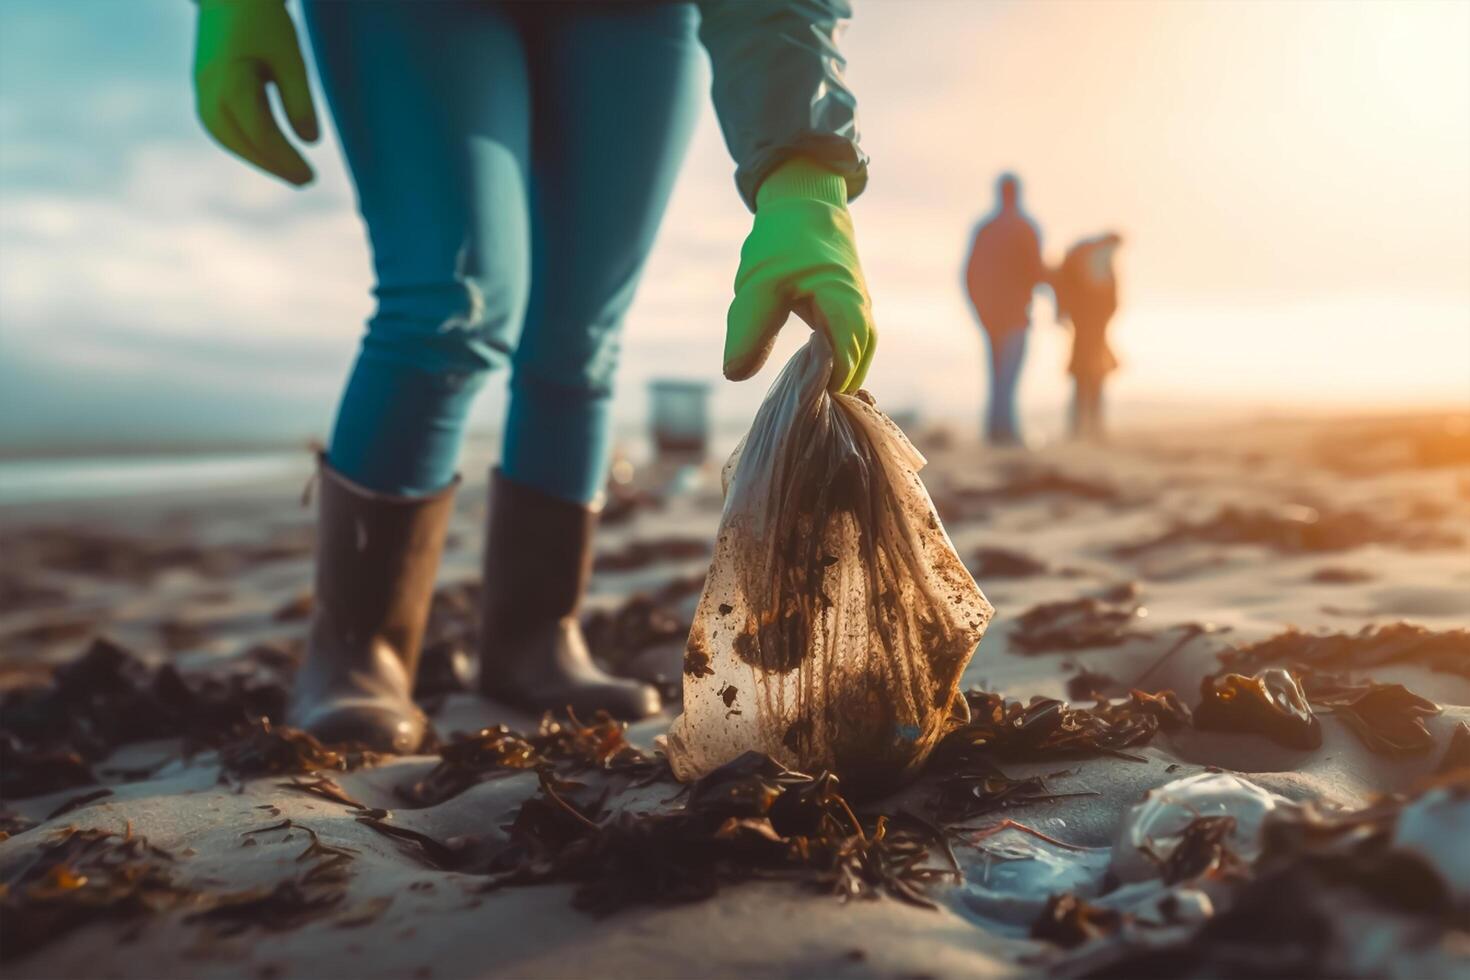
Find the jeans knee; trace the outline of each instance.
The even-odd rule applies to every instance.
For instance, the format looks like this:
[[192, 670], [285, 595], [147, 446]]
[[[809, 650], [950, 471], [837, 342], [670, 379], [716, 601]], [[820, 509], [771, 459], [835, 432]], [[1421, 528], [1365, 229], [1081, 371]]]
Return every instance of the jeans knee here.
[[376, 290], [377, 308], [362, 343], [362, 355], [378, 362], [391, 362], [426, 373], [477, 378], [509, 364], [525, 310], [524, 290], [491, 286], [471, 277], [432, 283], [380, 284]]

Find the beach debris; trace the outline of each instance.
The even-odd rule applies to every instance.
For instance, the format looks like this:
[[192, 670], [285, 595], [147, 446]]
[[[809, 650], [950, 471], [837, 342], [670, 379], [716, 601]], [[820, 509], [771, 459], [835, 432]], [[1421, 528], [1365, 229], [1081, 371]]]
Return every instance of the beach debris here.
[[758, 878], [791, 880], [844, 899], [870, 898], [883, 894], [923, 907], [934, 907], [924, 891], [933, 880], [957, 878], [957, 868], [935, 868], [926, 863], [931, 848], [944, 849], [942, 834], [925, 821], [901, 814], [859, 820], [842, 794], [837, 776], [825, 773], [814, 777], [786, 769], [768, 756], [752, 752], [716, 769], [692, 785], [683, 809], [645, 814], [622, 811], [603, 817], [598, 801], [581, 799], [585, 788], [563, 783], [543, 772], [540, 793], [524, 804], [509, 829], [512, 843], [500, 857], [501, 868], [487, 883], [492, 888], [556, 881], [575, 882], [573, 905], [598, 915], [633, 906], [705, 900], [725, 885]]
[[1332, 584], [1336, 585], [1357, 584], [1373, 581], [1376, 577], [1373, 573], [1365, 569], [1343, 566], [1325, 566], [1315, 570], [1308, 580], [1315, 584]]
[[0, 842], [38, 826], [37, 821], [26, 818], [8, 809], [0, 808]]
[[277, 787], [301, 792], [318, 796], [329, 801], [341, 804], [355, 810], [368, 810], [369, 808], [347, 794], [340, 785], [327, 776], [316, 774], [309, 778], [295, 776], [290, 781], [276, 783]]
[[1013, 779], [995, 767], [986, 772], [961, 772], [944, 775], [937, 779], [928, 805], [935, 817], [945, 823], [958, 822], [1006, 808], [1081, 796], [1096, 796], [1096, 791], [1054, 793], [1041, 775]]
[[1106, 698], [1108, 692], [1117, 688], [1120, 683], [1115, 677], [1084, 667], [1067, 680], [1067, 696], [1072, 701], [1082, 701]]
[[308, 732], [286, 726], [273, 726], [268, 719], [260, 718], [244, 727], [243, 733], [218, 748], [222, 779], [231, 778], [239, 780], [260, 776], [316, 772], [320, 770], [348, 770], [376, 760], [374, 754], [363, 749], [343, 746], [327, 747]]
[[1116, 646], [1134, 638], [1149, 635], [1135, 626], [1147, 616], [1147, 610], [1138, 604], [1132, 592], [1120, 598], [1085, 597], [1041, 603], [1028, 609], [1019, 616], [1009, 638], [1012, 647], [1024, 655]]
[[1230, 848], [1236, 825], [1236, 817], [1227, 815], [1201, 816], [1190, 822], [1172, 850], [1161, 858], [1155, 853], [1145, 852], [1158, 863], [1164, 883], [1172, 885], [1185, 881], [1191, 881], [1205, 874], [1220, 874], [1239, 869], [1243, 864]]
[[636, 570], [658, 562], [676, 562], [707, 558], [710, 553], [710, 543], [706, 537], [683, 537], [675, 536], [655, 539], [634, 539], [616, 550], [599, 553], [594, 560], [594, 570], [603, 572]]
[[[861, 797], [912, 779], [953, 723], [951, 710], [961, 677], [994, 612], [944, 531], [918, 473], [925, 460], [868, 396], [829, 395], [831, 355], [824, 334], [817, 332], [779, 375], [723, 474], [725, 501], [714, 555], [686, 645], [683, 712], [673, 723], [664, 742], [670, 766], [681, 780], [691, 781], [754, 749], [801, 771], [831, 771], [841, 776], [846, 793]], [[739, 715], [731, 712], [720, 693], [732, 685], [741, 691]]]
[[1137, 760], [1121, 749], [1148, 743], [1165, 723], [1175, 724], [1171, 709], [1160, 707], [1178, 701], [1170, 692], [1112, 701], [1099, 701], [1093, 708], [1077, 708], [1052, 698], [1034, 697], [1026, 704], [989, 692], [973, 690], [964, 693], [970, 719], [953, 730], [939, 743], [930, 771], [985, 772], [994, 760], [1008, 758], [1035, 761], [1041, 758], [1106, 754]]
[[[605, 497], [600, 517], [600, 523], [604, 526], [612, 527], [628, 523], [639, 511], [661, 508], [665, 502], [661, 495], [646, 489], [635, 487], [630, 480], [620, 480], [610, 476], [605, 488]], [[616, 466], [613, 473], [617, 473]]]
[[584, 617], [582, 626], [584, 635], [593, 654], [612, 667], [624, 666], [644, 650], [662, 643], [682, 643], [689, 630], [689, 621], [679, 615], [665, 603], [660, 603], [650, 596], [639, 593], [631, 596], [612, 611], [594, 611]]
[[263, 563], [302, 557], [311, 553], [310, 534], [287, 529], [262, 542], [256, 541], [203, 546], [192, 540], [187, 530], [174, 537], [156, 532], [135, 536], [73, 523], [65, 525], [40, 525], [6, 530], [7, 561], [16, 567], [45, 570], [105, 579], [119, 579], [146, 583], [165, 571], [182, 568], [210, 577], [223, 577]]
[[180, 882], [173, 869], [174, 857], [142, 837], [103, 830], [67, 827], [38, 847], [28, 863], [6, 878], [0, 890], [0, 961], [16, 960], [86, 924], [101, 919], [135, 921], [181, 906], [192, 899], [195, 892]]
[[1341, 718], [1371, 750], [1388, 755], [1423, 755], [1435, 746], [1435, 739], [1423, 719], [1440, 714], [1442, 710], [1439, 705], [1412, 692], [1400, 684], [1366, 683], [1338, 688], [1331, 693], [1320, 693], [1308, 687], [1312, 703], [1330, 708], [1334, 715]]
[[315, 604], [314, 595], [311, 591], [304, 591], [297, 594], [278, 608], [273, 615], [273, 619], [278, 622], [294, 622], [308, 619], [311, 615]]
[[1030, 937], [1056, 943], [1066, 948], [1078, 946], [1094, 940], [1114, 935], [1125, 925], [1127, 917], [1116, 910], [1092, 904], [1072, 893], [1062, 893], [1050, 897], [1040, 915], [1031, 925]]
[[1453, 903], [1463, 911], [1470, 913], [1470, 846], [1465, 837], [1470, 824], [1470, 777], [1462, 779], [1432, 788], [1405, 806], [1397, 817], [1390, 841], [1394, 851], [1413, 855], [1433, 870], [1443, 883]]
[[0, 797], [18, 798], [97, 782], [91, 766], [125, 743], [182, 736], [186, 752], [224, 744], [254, 718], [279, 716], [286, 701], [285, 679], [262, 661], [247, 657], [221, 670], [185, 676], [169, 663], [152, 669], [125, 647], [105, 638], [97, 638], [78, 658], [58, 666], [47, 683], [5, 691], [0, 703]]
[[1414, 958], [1403, 960], [1412, 975], [1454, 975], [1463, 970], [1463, 957], [1447, 939], [1464, 925], [1464, 900], [1456, 882], [1470, 870], [1462, 842], [1464, 821], [1470, 817], [1470, 782], [1433, 789], [1414, 800], [1388, 797], [1360, 811], [1332, 811], [1313, 806], [1276, 806], [1261, 824], [1259, 852], [1247, 874], [1235, 879], [1229, 888], [1211, 893], [1220, 909], [1201, 926], [1161, 941], [1123, 939], [1112, 946], [1091, 950], [1087, 959], [1062, 974], [1097, 977], [1342, 976], [1384, 976], [1384, 950], [1391, 949], [1397, 962], [1412, 950]]
[[987, 922], [1029, 927], [1038, 919], [1051, 896], [1069, 892], [1081, 898], [1092, 898], [1099, 892], [1107, 869], [1110, 849], [1081, 847], [1056, 840], [1011, 820], [966, 837], [953, 827], [957, 842], [967, 845], [976, 855], [961, 862], [966, 876], [959, 894], [965, 909]]
[[1440, 774], [1456, 774], [1463, 770], [1470, 770], [1470, 723], [1461, 720], [1455, 725], [1446, 749], [1436, 770]]
[[286, 818], [280, 823], [247, 831], [242, 835], [252, 841], [261, 835], [284, 831], [282, 842], [290, 840], [295, 830], [307, 834], [308, 846], [295, 857], [295, 863], [305, 867], [291, 877], [274, 883], [228, 892], [202, 893], [197, 900], [204, 907], [188, 916], [185, 921], [206, 925], [214, 936], [229, 937], [256, 928], [272, 931], [285, 931], [337, 913], [346, 897], [351, 864], [358, 854], [355, 849], [326, 843], [312, 827]]
[[1201, 701], [1193, 714], [1197, 728], [1262, 734], [1287, 747], [1303, 750], [1318, 749], [1322, 743], [1321, 726], [1296, 677], [1283, 667], [1265, 668], [1252, 676], [1233, 673], [1205, 677], [1201, 683]]
[[1114, 555], [1125, 558], [1137, 557], [1161, 548], [1192, 542], [1259, 545], [1287, 554], [1343, 551], [1371, 544], [1391, 544], [1414, 550], [1457, 547], [1465, 542], [1460, 536], [1432, 528], [1385, 522], [1367, 512], [1354, 510], [1332, 511], [1297, 505], [1271, 509], [1247, 509], [1226, 505], [1212, 517], [1199, 521], [1180, 521], [1161, 535], [1137, 543], [1114, 548]]
[[995, 547], [980, 547], [973, 552], [967, 564], [972, 574], [978, 579], [1024, 578], [1047, 574], [1052, 570], [1048, 564], [1020, 551]]
[[58, 817], [82, 808], [98, 800], [114, 795], [114, 791], [107, 788], [99, 788], [69, 799], [62, 803], [46, 816], [46, 820], [49, 821]]
[[626, 741], [626, 726], [600, 711], [585, 724], [571, 714], [565, 721], [546, 713], [535, 733], [521, 734], [501, 724], [471, 734], [457, 733], [439, 747], [440, 762], [423, 778], [396, 790], [397, 795], [412, 806], [425, 807], [440, 804], [481, 782], [526, 770], [551, 768], [560, 765], [571, 771], [594, 770], [646, 780], [657, 778], [664, 765]]
[[1124, 817], [1113, 845], [1110, 872], [1120, 882], [1137, 882], [1163, 877], [1169, 885], [1188, 880], [1208, 871], [1235, 866], [1237, 862], [1250, 862], [1260, 854], [1263, 824], [1285, 801], [1232, 773], [1206, 772], [1183, 777], [1149, 791]]
[[64, 789], [95, 784], [98, 780], [90, 764], [75, 750], [69, 747], [51, 749], [43, 745], [28, 744], [10, 731], [0, 731], [0, 799], [18, 799], [47, 794]]
[[271, 885], [254, 887], [224, 894], [214, 898], [207, 909], [190, 915], [186, 921], [206, 925], [217, 937], [237, 936], [255, 927], [275, 932], [293, 929], [336, 913], [346, 896], [345, 890], [336, 883], [314, 885], [292, 878]]
[[1344, 431], [1342, 427], [1317, 439], [1314, 445], [1317, 457], [1323, 465], [1341, 474], [1357, 477], [1371, 476], [1403, 469], [1431, 469], [1470, 465], [1470, 418], [1462, 414], [1422, 418], [1365, 421]]
[[439, 870], [466, 870], [473, 847], [477, 842], [474, 837], [454, 838], [442, 843], [433, 837], [413, 829], [395, 824], [384, 818], [373, 814], [363, 814], [356, 819], [358, 823], [396, 841], [402, 849], [427, 866]]
[[1257, 643], [1221, 653], [1221, 660], [1228, 668], [1239, 671], [1252, 671], [1268, 665], [1300, 665], [1326, 670], [1366, 669], [1391, 664], [1414, 664], [1438, 671], [1470, 678], [1470, 629], [1434, 630], [1415, 624], [1400, 623], [1364, 627], [1359, 633], [1312, 634], [1292, 629]]

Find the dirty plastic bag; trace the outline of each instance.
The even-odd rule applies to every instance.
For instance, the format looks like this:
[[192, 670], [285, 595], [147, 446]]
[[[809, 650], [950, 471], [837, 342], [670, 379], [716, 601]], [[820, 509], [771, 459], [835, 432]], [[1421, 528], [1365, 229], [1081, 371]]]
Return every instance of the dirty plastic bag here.
[[679, 779], [693, 780], [750, 750], [762, 751], [795, 770], [837, 772], [849, 793], [878, 792], [912, 776], [956, 719], [968, 720], [958, 682], [991, 617], [992, 608], [957, 555], [917, 474], [926, 461], [891, 420], [866, 397], [828, 394], [832, 357], [826, 338], [816, 333], [782, 370], [722, 473], [725, 502], [715, 551], [687, 644], [684, 666], [684, 713], [674, 721], [663, 746]]

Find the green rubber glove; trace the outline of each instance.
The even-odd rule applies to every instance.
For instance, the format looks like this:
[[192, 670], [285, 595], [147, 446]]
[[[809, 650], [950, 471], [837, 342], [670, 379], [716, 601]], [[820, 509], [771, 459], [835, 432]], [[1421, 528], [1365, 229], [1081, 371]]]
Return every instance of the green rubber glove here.
[[790, 160], [765, 178], [757, 193], [753, 228], [744, 244], [735, 283], [735, 297], [729, 309], [723, 373], [731, 380], [744, 380], [760, 370], [789, 314], [793, 312], [829, 339], [835, 356], [829, 391], [854, 392], [862, 385], [874, 354], [876, 339], [868, 290], [859, 264], [844, 178], [806, 160]]
[[219, 143], [240, 158], [297, 186], [309, 182], [314, 175], [307, 162], [281, 131], [272, 112], [267, 93], [268, 82], [275, 85], [292, 128], [303, 141], [315, 142], [319, 129], [295, 28], [282, 0], [199, 0], [194, 73], [197, 112], [204, 126]]

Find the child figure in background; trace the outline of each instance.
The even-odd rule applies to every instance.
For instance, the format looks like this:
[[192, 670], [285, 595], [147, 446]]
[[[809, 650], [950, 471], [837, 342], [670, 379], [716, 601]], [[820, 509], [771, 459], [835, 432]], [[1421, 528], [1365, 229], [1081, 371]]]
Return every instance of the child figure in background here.
[[[798, 0], [539, 4], [475, 0], [347, 2], [304, 0], [305, 22], [372, 248], [376, 303], [321, 466], [314, 620], [286, 721], [333, 741], [361, 741], [381, 750], [413, 751], [426, 724], [410, 695], [456, 484], [459, 447], [472, 402], [492, 370], [508, 370], [511, 397], [492, 494], [484, 564], [479, 684], [483, 694], [523, 707], [643, 717], [661, 708], [654, 688], [604, 673], [590, 658], [578, 621], [608, 462], [613, 381], [622, 325], [684, 153], [696, 111], [701, 43], [712, 63], [714, 101], [753, 226], [741, 252], [727, 325], [723, 373], [734, 381], [756, 373], [791, 311], [828, 336], [836, 355], [831, 390], [855, 391], [867, 372], [877, 340], [846, 203], [863, 189], [867, 174], [836, 36], [849, 11], [846, 0]], [[295, 135], [314, 141], [318, 123], [296, 32], [282, 0], [199, 0], [195, 82], [199, 115], [208, 131], [230, 152], [295, 185], [310, 182], [312, 170], [276, 124], [267, 89], [273, 83]]]
[[1118, 307], [1114, 256], [1122, 240], [1118, 234], [1110, 232], [1077, 243], [1067, 252], [1063, 262], [1049, 277], [1056, 299], [1058, 324], [1070, 321], [1073, 331], [1073, 348], [1068, 370], [1074, 377], [1075, 387], [1071, 419], [1071, 433], [1074, 438], [1091, 441], [1104, 439], [1102, 388], [1105, 377], [1118, 367], [1118, 361], [1107, 343], [1106, 330]]

